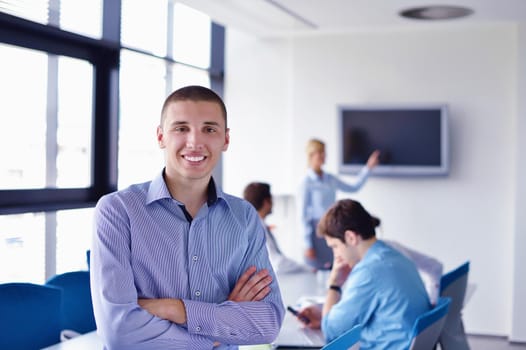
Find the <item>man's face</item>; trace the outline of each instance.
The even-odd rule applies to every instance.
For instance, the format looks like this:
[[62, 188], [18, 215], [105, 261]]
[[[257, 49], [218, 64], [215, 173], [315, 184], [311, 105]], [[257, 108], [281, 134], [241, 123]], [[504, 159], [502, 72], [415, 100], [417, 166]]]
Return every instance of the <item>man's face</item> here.
[[208, 181], [216, 164], [220, 158], [222, 152], [227, 150], [229, 142], [229, 132], [225, 128], [225, 121], [220, 107], [217, 103], [206, 101], [178, 101], [167, 106], [163, 124], [157, 128], [157, 137], [160, 148], [165, 150], [166, 173], [168, 177], [183, 181], [204, 179]]
[[350, 266], [354, 266], [360, 259], [355, 245], [356, 241], [356, 235], [351, 231], [346, 231], [345, 238], [345, 243], [337, 238], [326, 236], [325, 237], [326, 242], [329, 247], [332, 248], [334, 257], [337, 261], [344, 262], [350, 265]]

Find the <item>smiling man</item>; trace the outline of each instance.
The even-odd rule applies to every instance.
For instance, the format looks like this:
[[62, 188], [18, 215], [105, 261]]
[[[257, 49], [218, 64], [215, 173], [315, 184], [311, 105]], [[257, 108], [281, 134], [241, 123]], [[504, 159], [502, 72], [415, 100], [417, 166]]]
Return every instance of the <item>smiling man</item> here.
[[98, 202], [95, 213], [95, 229], [91, 253], [91, 286], [97, 329], [107, 349], [237, 349], [240, 344], [270, 343], [276, 338], [285, 314], [278, 285], [265, 248], [264, 228], [254, 208], [247, 202], [222, 192], [212, 178], [212, 172], [222, 153], [227, 150], [230, 141], [226, 109], [222, 99], [210, 89], [199, 86], [186, 86], [172, 93], [163, 104], [160, 124], [157, 129], [157, 141], [165, 156], [165, 167], [155, 179], [102, 197]]

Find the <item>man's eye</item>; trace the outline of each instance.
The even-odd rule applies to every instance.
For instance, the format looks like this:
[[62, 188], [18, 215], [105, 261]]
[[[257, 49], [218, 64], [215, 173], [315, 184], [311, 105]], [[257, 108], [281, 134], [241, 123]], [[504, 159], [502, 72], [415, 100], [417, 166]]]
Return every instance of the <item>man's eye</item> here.
[[216, 132], [216, 129], [214, 128], [209, 127], [211, 128], [206, 128], [206, 132], [208, 133], [212, 133]]
[[184, 132], [188, 129], [185, 127], [176, 127], [174, 130], [177, 132]]

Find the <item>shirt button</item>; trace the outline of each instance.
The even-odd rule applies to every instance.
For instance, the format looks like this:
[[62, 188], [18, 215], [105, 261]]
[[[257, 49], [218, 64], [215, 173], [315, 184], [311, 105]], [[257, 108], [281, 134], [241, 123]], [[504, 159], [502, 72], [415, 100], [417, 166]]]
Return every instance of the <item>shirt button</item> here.
[[201, 294], [201, 293], [198, 289], [195, 293], [195, 296], [199, 297]]
[[198, 332], [202, 331], [201, 330], [201, 327], [199, 326], [198, 326], [194, 329]]
[[192, 258], [193, 261], [197, 261], [198, 260], [198, 256], [194, 255]]

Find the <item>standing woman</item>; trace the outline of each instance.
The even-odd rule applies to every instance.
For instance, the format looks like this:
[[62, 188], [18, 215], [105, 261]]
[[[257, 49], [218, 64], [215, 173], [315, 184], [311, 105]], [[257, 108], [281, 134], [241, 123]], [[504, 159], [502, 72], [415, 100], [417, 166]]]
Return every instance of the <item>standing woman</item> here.
[[330, 206], [336, 201], [336, 191], [339, 190], [345, 192], [356, 192], [364, 185], [372, 169], [379, 163], [379, 149], [372, 152], [366, 164], [361, 170], [354, 183], [347, 183], [342, 181], [335, 176], [324, 171], [322, 167], [325, 162], [325, 144], [320, 140], [316, 139], [312, 139], [307, 142], [308, 169], [305, 177], [301, 184], [300, 192], [301, 200], [301, 219], [303, 227], [304, 239], [306, 247], [304, 255], [306, 263], [316, 269], [330, 269], [333, 261], [333, 254], [323, 238], [317, 237], [316, 232], [316, 228], [319, 220]]

